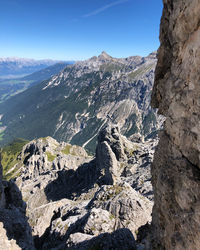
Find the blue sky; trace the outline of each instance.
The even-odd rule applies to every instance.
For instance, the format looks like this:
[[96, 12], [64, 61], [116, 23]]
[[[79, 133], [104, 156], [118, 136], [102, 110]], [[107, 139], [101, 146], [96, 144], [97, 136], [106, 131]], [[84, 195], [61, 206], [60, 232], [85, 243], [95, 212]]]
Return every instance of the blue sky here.
[[0, 57], [9, 57], [13, 56], [20, 57], [40, 59], [48, 58], [62, 60], [80, 60], [88, 58], [101, 53], [101, 51], [105, 51], [113, 57], [125, 57], [135, 55], [145, 56], [159, 47], [159, 24], [162, 11], [162, 0], [0, 0]]

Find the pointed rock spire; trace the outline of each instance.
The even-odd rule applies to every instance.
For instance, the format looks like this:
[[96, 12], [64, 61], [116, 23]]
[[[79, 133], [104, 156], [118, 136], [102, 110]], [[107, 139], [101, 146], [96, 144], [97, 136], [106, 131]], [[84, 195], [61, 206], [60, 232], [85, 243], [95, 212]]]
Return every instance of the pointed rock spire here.
[[103, 59], [110, 59], [113, 58], [104, 51], [98, 56], [98, 58]]

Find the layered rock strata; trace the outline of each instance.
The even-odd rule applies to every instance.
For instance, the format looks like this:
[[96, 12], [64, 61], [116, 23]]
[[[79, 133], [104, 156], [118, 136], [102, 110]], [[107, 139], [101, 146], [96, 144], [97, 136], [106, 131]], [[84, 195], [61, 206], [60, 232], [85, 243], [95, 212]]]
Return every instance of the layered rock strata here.
[[159, 109], [159, 113], [167, 117], [164, 128], [164, 130], [160, 136], [160, 142], [157, 150], [155, 154], [154, 162], [152, 166], [152, 180], [155, 196], [155, 203], [153, 211], [153, 223], [155, 242], [157, 249], [177, 250], [188, 249], [196, 250], [200, 248], [200, 146], [200, 77], [200, 0], [194, 0], [189, 1], [185, 0], [174, 1], [164, 0], [164, 7], [160, 30], [160, 38], [161, 44], [158, 54], [158, 63], [156, 68], [155, 81], [152, 98], [152, 106]]

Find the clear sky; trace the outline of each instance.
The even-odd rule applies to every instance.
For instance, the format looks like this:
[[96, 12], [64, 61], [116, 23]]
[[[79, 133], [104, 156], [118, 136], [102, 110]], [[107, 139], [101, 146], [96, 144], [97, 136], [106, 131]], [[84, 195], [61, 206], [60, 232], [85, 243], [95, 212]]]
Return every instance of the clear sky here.
[[62, 60], [82, 60], [100, 54], [103, 50], [114, 57], [126, 57], [134, 55], [139, 55], [144, 56], [155, 50], [159, 47], [159, 26], [162, 9], [162, 0], [0, 0], [0, 57], [19, 57], [41, 59], [48, 58]]

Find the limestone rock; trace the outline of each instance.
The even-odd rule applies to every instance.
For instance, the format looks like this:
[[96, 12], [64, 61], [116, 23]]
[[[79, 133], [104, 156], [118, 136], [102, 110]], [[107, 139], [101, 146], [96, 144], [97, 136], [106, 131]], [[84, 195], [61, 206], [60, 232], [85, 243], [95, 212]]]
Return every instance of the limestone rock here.
[[[139, 228], [145, 224], [151, 222], [151, 216], [153, 201], [152, 187], [150, 183], [150, 165], [153, 158], [153, 153], [158, 140], [150, 139], [145, 142], [134, 137], [131, 141], [121, 135], [118, 126], [110, 124], [102, 129], [99, 135], [97, 149], [95, 158], [88, 156], [83, 148], [65, 143], [59, 143], [50, 137], [34, 140], [24, 146], [22, 151], [17, 158], [17, 162], [20, 175], [13, 181], [5, 185], [7, 201], [13, 206], [21, 208], [28, 218], [27, 225], [31, 227], [36, 249], [91, 249], [91, 247], [99, 246], [103, 249], [123, 249], [135, 249], [137, 236]], [[15, 225], [10, 222], [15, 220], [9, 213], [10, 218], [5, 220], [9, 229], [8, 231], [12, 236]], [[28, 232], [25, 224], [23, 231], [20, 227], [24, 224], [17, 225], [23, 233], [24, 237], [28, 238]], [[22, 196], [26, 204], [22, 202]], [[21, 192], [18, 192], [17, 185]]]
[[13, 240], [10, 240], [7, 238], [6, 231], [3, 227], [3, 223], [0, 222], [0, 243], [1, 249], [10, 250], [20, 250], [21, 248], [17, 245], [15, 240], [11, 239]]
[[[44, 234], [46, 229], [49, 227], [51, 220], [51, 219], [55, 213], [58, 209], [59, 208], [63, 206], [67, 203], [69, 203], [69, 200], [65, 199], [64, 199], [57, 201], [48, 203], [44, 205], [37, 207], [34, 208], [27, 211], [28, 213], [30, 226], [32, 227], [32, 232], [33, 236], [37, 236], [40, 237]], [[33, 205], [31, 208], [34, 207]]]
[[129, 183], [132, 187], [151, 200], [153, 199], [153, 194], [152, 190], [151, 181], [150, 165], [153, 160], [154, 152], [158, 142], [158, 138], [153, 139], [149, 139], [143, 142], [139, 139], [139, 135], [132, 137], [132, 142], [125, 137], [120, 134], [119, 126], [109, 124], [111, 125], [105, 127], [100, 131], [98, 139], [98, 143], [96, 151], [96, 164], [101, 177], [99, 183], [106, 184], [116, 184], [120, 179], [120, 178]]
[[75, 234], [71, 234], [67, 242], [67, 244], [68, 248], [74, 246], [72, 247], [77, 247], [75, 246], [82, 242], [87, 241], [93, 238], [94, 236], [88, 234], [78, 233], [73, 233]]
[[[0, 232], [3, 238], [0, 240], [2, 244], [1, 247], [4, 246], [6, 247], [1, 249], [26, 249], [35, 250], [31, 233], [31, 228], [28, 223], [28, 220], [25, 214], [26, 207], [24, 201], [22, 200], [22, 196], [20, 191], [14, 182], [11, 181], [9, 182], [4, 181], [3, 184], [3, 190], [5, 199], [5, 203], [3, 207], [0, 207], [0, 226], [1, 224]], [[6, 229], [6, 237], [3, 237]], [[4, 229], [1, 228], [3, 224]], [[15, 246], [18, 245], [19, 247]], [[15, 243], [16, 240], [16, 244]]]
[[[58, 165], [61, 159], [64, 161], [59, 166], [65, 165], [64, 169], [56, 167], [49, 171], [39, 173], [37, 179], [32, 177], [24, 182], [22, 187], [23, 193], [32, 192], [27, 200], [29, 221], [33, 228], [33, 232], [36, 237], [36, 246], [42, 246], [42, 249], [72, 247], [76, 247], [97, 236], [101, 238], [102, 233], [111, 233], [118, 229], [127, 228], [136, 238], [139, 227], [151, 221], [152, 201], [152, 188], [150, 184], [150, 166], [157, 141], [151, 140], [144, 142], [131, 142], [121, 135], [118, 126], [111, 126], [103, 128], [98, 137], [98, 144], [96, 152], [96, 159], [88, 163], [79, 166], [78, 161], [74, 162], [72, 160], [75, 155], [71, 155], [70, 159], [61, 157], [61, 154], [57, 151], [53, 164]], [[48, 148], [50, 152], [54, 153], [54, 149]], [[83, 238], [77, 240], [78, 235]], [[141, 179], [139, 175], [143, 172]], [[21, 180], [19, 176], [16, 181]], [[34, 183], [34, 189], [31, 183]]]
[[126, 156], [124, 150], [123, 140], [122, 137], [119, 132], [119, 128], [118, 126], [108, 125], [103, 128], [100, 132], [98, 138], [98, 142], [96, 150], [96, 160], [97, 170], [100, 174], [100, 183], [105, 184], [115, 184], [120, 173], [119, 169], [119, 165], [118, 161], [122, 159], [126, 158]]
[[158, 112], [166, 116], [166, 120], [158, 148], [155, 154], [154, 162], [152, 166], [152, 177], [155, 196], [155, 205], [153, 211], [153, 221], [155, 244], [162, 249], [200, 249], [200, 208], [199, 204], [200, 196], [200, 183], [199, 178], [200, 174], [200, 125], [199, 121], [200, 115], [200, 87], [199, 83], [200, 67], [200, 0], [192, 0], [170, 1], [164, 0], [164, 7], [160, 30], [160, 37], [161, 45], [158, 52], [158, 63], [156, 68], [155, 83], [152, 98], [152, 104], [154, 108], [159, 108]]
[[121, 228], [128, 228], [136, 238], [138, 228], [148, 222], [151, 222], [152, 203], [148, 199], [141, 195], [139, 193], [132, 189], [130, 185], [126, 183], [121, 183], [121, 184], [110, 186], [104, 186], [98, 191], [93, 199], [90, 204], [91, 207], [101, 208], [109, 211], [111, 215], [107, 221], [112, 226], [112, 220], [116, 221], [115, 222], [114, 227], [115, 230]]
[[112, 150], [115, 154], [117, 160], [119, 160], [125, 157], [123, 143], [122, 136], [120, 133], [119, 127], [117, 125], [113, 125], [109, 124], [109, 125], [104, 127], [100, 132], [98, 138], [98, 143], [100, 143], [106, 141], [107, 141], [112, 149]]
[[154, 139], [150, 139], [142, 143], [143, 142], [132, 144], [132, 147], [129, 148], [127, 153], [128, 155], [128, 160], [129, 161], [120, 163], [125, 166], [121, 174], [121, 179], [124, 180], [132, 186], [135, 190], [139, 192], [144, 196], [151, 200], [153, 200], [153, 193], [151, 181], [151, 172], [150, 167], [153, 160], [155, 150], [158, 142], [158, 138]]
[[116, 183], [116, 179], [118, 174], [117, 172], [118, 164], [116, 157], [108, 143], [105, 141], [100, 143], [99, 143], [97, 147], [97, 154], [96, 152], [97, 157], [96, 159], [98, 170], [100, 174], [100, 180], [99, 180], [101, 184], [111, 184], [111, 185]]
[[98, 235], [101, 233], [109, 232], [110, 233], [114, 231], [115, 224], [115, 220], [113, 215], [106, 210], [99, 208], [95, 208], [95, 207], [91, 209], [89, 216], [83, 230], [84, 230], [84, 233], [89, 234], [92, 232], [93, 235]]
[[[19, 165], [21, 165], [20, 172], [20, 176], [16, 180], [16, 182], [22, 192], [23, 198], [26, 201], [28, 208], [32, 209], [48, 203], [48, 199], [46, 196], [45, 189], [51, 181], [52, 182], [58, 178], [58, 172], [71, 169], [74, 170], [78, 168], [78, 166], [91, 160], [92, 158], [87, 155], [86, 151], [82, 148], [77, 146], [73, 146], [64, 142], [59, 144], [57, 141], [50, 137], [49, 137], [31, 141], [31, 142], [25, 145], [19, 157]], [[49, 188], [49, 192], [51, 191]]]
[[122, 249], [127, 250], [135, 250], [137, 249], [135, 240], [134, 239], [134, 238], [129, 230], [125, 228], [121, 229], [119, 229], [110, 234], [108, 233], [100, 234], [99, 236], [95, 237], [93, 237], [89, 240], [85, 240], [82, 242], [71, 247], [69, 247], [70, 250], [77, 249], [77, 250], [82, 249], [80, 250], [99, 249], [105, 250], [110, 249], [114, 249], [118, 250]]

